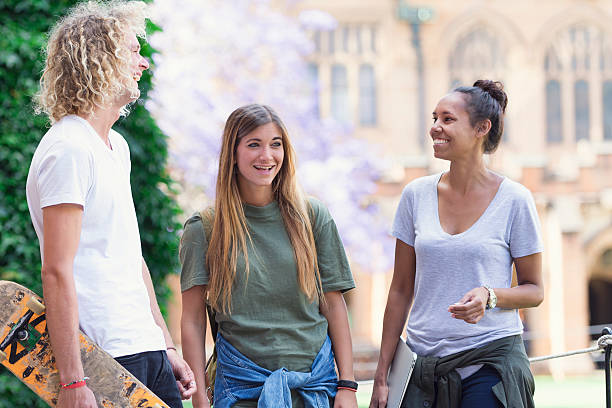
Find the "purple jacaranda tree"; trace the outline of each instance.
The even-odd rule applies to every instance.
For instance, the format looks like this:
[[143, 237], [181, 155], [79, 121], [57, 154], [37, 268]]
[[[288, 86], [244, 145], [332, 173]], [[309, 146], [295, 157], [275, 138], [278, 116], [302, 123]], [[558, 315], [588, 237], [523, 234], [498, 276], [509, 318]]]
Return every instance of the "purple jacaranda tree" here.
[[375, 191], [379, 171], [376, 147], [353, 136], [351, 127], [331, 120], [320, 120], [317, 110], [317, 86], [309, 72], [307, 58], [315, 48], [307, 32], [313, 29], [333, 29], [337, 22], [328, 14], [316, 11], [303, 12], [296, 18], [289, 11], [296, 1], [289, 1], [282, 7], [265, 0], [155, 0], [152, 19], [164, 30], [151, 36], [150, 43], [158, 52], [154, 57], [154, 86], [148, 106], [162, 130], [170, 137], [171, 168], [184, 187], [204, 190], [205, 202], [197, 203], [193, 208], [201, 208], [211, 204], [214, 194], [222, 130], [226, 119], [234, 109], [245, 104], [255, 102], [272, 106], [285, 122], [298, 156], [298, 177], [306, 192], [322, 200], [329, 208], [337, 224], [351, 260], [367, 271], [386, 271], [391, 263], [391, 242], [387, 232], [391, 221], [382, 217], [370, 198]]

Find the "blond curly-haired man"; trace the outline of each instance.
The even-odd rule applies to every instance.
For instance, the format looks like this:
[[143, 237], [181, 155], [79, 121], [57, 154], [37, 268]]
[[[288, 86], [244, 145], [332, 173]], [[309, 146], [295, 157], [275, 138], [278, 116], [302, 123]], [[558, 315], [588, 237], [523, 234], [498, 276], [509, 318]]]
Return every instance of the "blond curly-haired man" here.
[[36, 100], [39, 111], [47, 114], [52, 125], [36, 149], [29, 172], [26, 189], [29, 209], [41, 246], [43, 291], [47, 309], [47, 325], [62, 385], [58, 399], [57, 407], [97, 407], [96, 398], [88, 387], [80, 358], [78, 334], [80, 328], [173, 408], [182, 408], [181, 397], [188, 398], [195, 390], [192, 370], [177, 353], [159, 309], [148, 269], [142, 256], [139, 232], [130, 186], [130, 158], [128, 145], [122, 136], [111, 128], [119, 117], [128, 113], [127, 107], [139, 97], [138, 80], [150, 64], [141, 55], [138, 37], [144, 37], [146, 5], [141, 2], [116, 1], [103, 3], [90, 1], [76, 6], [51, 30], [47, 46], [45, 66]]

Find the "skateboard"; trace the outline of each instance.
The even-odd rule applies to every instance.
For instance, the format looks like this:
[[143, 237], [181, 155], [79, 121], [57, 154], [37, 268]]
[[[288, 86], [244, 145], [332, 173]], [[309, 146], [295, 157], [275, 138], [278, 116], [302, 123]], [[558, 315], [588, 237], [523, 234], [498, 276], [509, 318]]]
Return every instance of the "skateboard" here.
[[[14, 282], [0, 280], [0, 362], [34, 392], [51, 406], [56, 406], [60, 386], [59, 377], [46, 328], [45, 307], [41, 298], [28, 289]], [[140, 382], [82, 332], [80, 332], [80, 346], [81, 358], [85, 374], [89, 379], [86, 384], [94, 393], [99, 407], [110, 408], [142, 407], [151, 408], [169, 408], [166, 404]]]

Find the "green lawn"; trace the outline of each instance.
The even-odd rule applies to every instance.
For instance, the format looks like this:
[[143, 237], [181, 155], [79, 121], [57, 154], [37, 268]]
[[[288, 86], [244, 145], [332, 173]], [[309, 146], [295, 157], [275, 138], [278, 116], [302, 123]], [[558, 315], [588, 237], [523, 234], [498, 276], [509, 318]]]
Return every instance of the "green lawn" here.
[[[537, 408], [600, 408], [605, 407], [605, 377], [602, 369], [589, 376], [581, 377], [568, 377], [561, 381], [556, 382], [549, 376], [536, 376], [536, 387], [535, 400]], [[364, 408], [368, 407], [372, 386], [371, 384], [362, 384], [357, 395], [360, 408]], [[192, 407], [190, 402], [185, 402], [184, 407]]]
[[537, 408], [600, 408], [605, 407], [605, 376], [603, 370], [599, 370], [595, 374], [584, 377], [573, 377], [567, 378], [562, 381], [556, 382], [549, 376], [536, 376], [536, 387], [535, 400]]

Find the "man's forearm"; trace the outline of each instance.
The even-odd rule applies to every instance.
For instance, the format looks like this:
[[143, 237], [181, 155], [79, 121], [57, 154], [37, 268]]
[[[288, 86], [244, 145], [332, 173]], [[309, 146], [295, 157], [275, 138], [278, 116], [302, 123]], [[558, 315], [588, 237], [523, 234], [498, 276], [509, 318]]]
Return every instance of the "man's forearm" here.
[[64, 383], [80, 380], [84, 377], [84, 373], [80, 356], [79, 333], [78, 305], [74, 282], [72, 278], [72, 271], [61, 271], [54, 267], [43, 267], [42, 272], [43, 293], [46, 306], [46, 318], [50, 341], [60, 376], [60, 381]]
[[79, 242], [81, 230], [82, 207], [70, 204], [64, 204], [43, 208], [44, 252], [42, 272], [43, 296], [46, 303], [46, 317], [50, 340], [60, 377], [60, 381], [65, 383], [82, 379], [84, 375], [80, 357], [79, 336], [79, 323], [78, 304], [73, 273], [73, 265]]
[[150, 302], [150, 306], [153, 317], [157, 325], [162, 329], [166, 345], [166, 347], [174, 347], [174, 343], [171, 336], [159, 307], [150, 274], [146, 262], [142, 258], [142, 273], [144, 282], [149, 296]]

